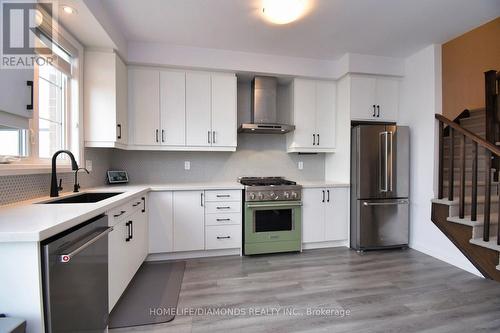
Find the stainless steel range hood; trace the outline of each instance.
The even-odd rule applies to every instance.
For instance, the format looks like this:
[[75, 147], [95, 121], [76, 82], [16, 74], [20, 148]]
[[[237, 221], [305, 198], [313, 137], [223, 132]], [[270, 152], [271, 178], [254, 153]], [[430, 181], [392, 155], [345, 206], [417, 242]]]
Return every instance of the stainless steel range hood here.
[[251, 101], [251, 123], [242, 124], [239, 128], [238, 132], [262, 134], [283, 134], [294, 130], [295, 126], [293, 125], [281, 124], [277, 122], [277, 78], [273, 77], [255, 77], [252, 82]]

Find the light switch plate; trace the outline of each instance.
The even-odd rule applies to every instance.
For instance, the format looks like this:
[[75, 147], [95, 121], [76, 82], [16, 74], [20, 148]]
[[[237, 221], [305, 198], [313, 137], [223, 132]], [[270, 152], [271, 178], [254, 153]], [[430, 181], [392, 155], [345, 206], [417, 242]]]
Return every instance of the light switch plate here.
[[90, 172], [92, 172], [92, 160], [86, 160], [85, 163], [85, 168]]
[[190, 170], [190, 161], [185, 161], [184, 164], [184, 169], [186, 170]]
[[299, 161], [298, 164], [298, 168], [299, 170], [303, 170], [303, 161]]

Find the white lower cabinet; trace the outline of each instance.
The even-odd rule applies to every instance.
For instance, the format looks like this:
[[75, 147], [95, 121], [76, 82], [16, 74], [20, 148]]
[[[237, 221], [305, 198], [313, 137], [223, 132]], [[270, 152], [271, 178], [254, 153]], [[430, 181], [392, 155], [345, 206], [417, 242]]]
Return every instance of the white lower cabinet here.
[[304, 188], [302, 191], [302, 200], [303, 204], [302, 211], [302, 228], [303, 232], [302, 241], [304, 243], [324, 242], [331, 241], [347, 240], [348, 236], [348, 209], [349, 211], [348, 199], [349, 195], [348, 188]]
[[153, 254], [189, 251], [241, 248], [241, 223], [242, 219], [241, 206], [241, 190], [207, 190], [205, 191], [163, 191], [153, 192], [149, 194], [148, 206], [150, 219], [149, 224], [149, 252]]
[[241, 225], [219, 225], [217, 226], [206, 226], [205, 239], [206, 250], [218, 249], [235, 248], [239, 248], [241, 245]]
[[189, 251], [202, 250], [205, 248], [204, 243], [205, 239], [204, 234], [204, 215], [205, 211], [204, 202], [204, 191], [175, 191], [173, 194], [173, 251]]
[[129, 203], [124, 205], [117, 210], [113, 210], [108, 214], [110, 227], [113, 226], [113, 231], [109, 234], [108, 243], [109, 269], [108, 267], [109, 290], [109, 311], [111, 311], [128, 285], [146, 257], [148, 252], [148, 222], [145, 198], [139, 197]]

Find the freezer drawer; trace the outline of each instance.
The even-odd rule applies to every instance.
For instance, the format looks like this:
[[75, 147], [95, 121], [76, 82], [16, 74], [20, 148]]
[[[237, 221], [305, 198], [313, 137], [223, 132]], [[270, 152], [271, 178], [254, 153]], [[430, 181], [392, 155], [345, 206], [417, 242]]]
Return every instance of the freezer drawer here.
[[356, 249], [371, 249], [389, 247], [404, 246], [408, 244], [409, 232], [409, 201], [406, 199], [385, 199], [381, 200], [357, 200], [357, 233], [356, 238], [357, 240]]

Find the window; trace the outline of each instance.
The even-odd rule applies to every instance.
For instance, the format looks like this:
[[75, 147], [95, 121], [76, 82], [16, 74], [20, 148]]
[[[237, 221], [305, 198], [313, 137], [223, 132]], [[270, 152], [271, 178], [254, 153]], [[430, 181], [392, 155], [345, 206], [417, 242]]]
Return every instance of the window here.
[[0, 156], [6, 156], [25, 157], [29, 155], [27, 150], [28, 146], [27, 134], [27, 130], [19, 129], [0, 125], [0, 142], [2, 143], [0, 146]]
[[67, 101], [69, 96], [68, 81], [68, 77], [59, 70], [52, 66], [48, 65], [39, 67], [38, 85], [38, 158], [49, 158], [58, 150], [67, 148], [67, 118], [69, 114]]

